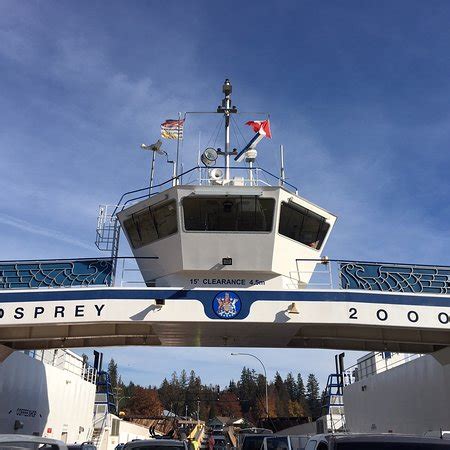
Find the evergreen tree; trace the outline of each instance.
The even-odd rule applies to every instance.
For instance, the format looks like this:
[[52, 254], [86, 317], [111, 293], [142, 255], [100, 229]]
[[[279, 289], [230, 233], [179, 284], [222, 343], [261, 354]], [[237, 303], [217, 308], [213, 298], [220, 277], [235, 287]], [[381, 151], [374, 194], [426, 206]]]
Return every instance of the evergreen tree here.
[[306, 387], [306, 397], [307, 403], [313, 419], [317, 419], [320, 415], [321, 409], [321, 405], [319, 395], [319, 384], [314, 374], [309, 374]]
[[195, 415], [197, 411], [197, 399], [200, 397], [202, 389], [201, 380], [196, 374], [194, 370], [191, 370], [189, 376], [186, 394], [185, 403], [188, 409], [188, 414], [192, 417], [196, 417]]
[[233, 393], [237, 395], [238, 390], [237, 387], [237, 386], [234, 380], [232, 380], [229, 382], [228, 391]]
[[276, 390], [277, 396], [276, 405], [277, 417], [289, 417], [289, 395], [285, 384], [281, 376], [277, 370], [275, 377], [274, 384]]
[[275, 387], [278, 392], [280, 392], [284, 383], [282, 378], [278, 371], [277, 371], [275, 375], [274, 382]]
[[124, 397], [125, 397], [123, 401], [120, 404], [120, 409], [123, 410], [129, 410], [131, 406], [133, 395], [134, 397], [135, 389], [135, 385], [131, 380], [128, 385], [122, 385], [123, 390], [122, 391]]
[[256, 376], [255, 372], [245, 367], [242, 370], [240, 379], [237, 384], [238, 390], [238, 394], [241, 400], [241, 407], [243, 413], [249, 415], [251, 410], [255, 408], [255, 407], [258, 402], [258, 386], [256, 382]]
[[188, 379], [186, 371], [183, 369], [181, 372], [179, 380], [179, 383], [182, 390], [186, 390], [188, 386]]
[[117, 387], [118, 377], [118, 367], [114, 359], [111, 359], [108, 365], [108, 369], [107, 370], [110, 380], [112, 388], [114, 389]]
[[306, 398], [305, 395], [305, 390], [304, 383], [300, 372], [297, 376], [296, 391], [296, 399], [300, 404], [305, 403]]
[[323, 389], [323, 390], [321, 394], [320, 404], [321, 406], [321, 411], [322, 413], [322, 409], [325, 404], [327, 395], [326, 389]]
[[289, 372], [286, 377], [285, 382], [286, 389], [288, 393], [289, 397], [290, 400], [293, 401], [297, 400], [297, 386], [294, 378], [291, 372]]
[[296, 400], [302, 408], [304, 416], [311, 416], [311, 412], [310, 412], [306, 398], [306, 393], [304, 383], [302, 377], [300, 373], [299, 372], [297, 376], [296, 391]]

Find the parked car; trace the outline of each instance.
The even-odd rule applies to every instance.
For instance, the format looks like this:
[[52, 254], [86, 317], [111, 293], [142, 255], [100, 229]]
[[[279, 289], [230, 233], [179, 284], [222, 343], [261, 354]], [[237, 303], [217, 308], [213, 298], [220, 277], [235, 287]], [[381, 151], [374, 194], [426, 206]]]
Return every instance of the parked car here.
[[305, 435], [289, 436], [291, 435], [281, 436], [274, 435], [264, 437], [263, 444], [262, 442], [261, 450], [304, 450], [309, 439], [309, 436]]
[[122, 450], [188, 450], [187, 443], [183, 441], [172, 439], [153, 439], [149, 440], [138, 440], [126, 443]]
[[67, 450], [67, 447], [65, 443], [59, 440], [30, 435], [10, 434], [4, 434], [0, 436], [0, 450], [13, 450], [24, 449], [39, 450], [37, 449], [46, 450]]
[[68, 450], [97, 450], [97, 447], [92, 443], [94, 442], [84, 442], [80, 444], [68, 444], [67, 446]]
[[343, 433], [341, 434], [324, 434], [311, 436], [304, 450], [406, 450], [439, 450], [450, 449], [450, 440], [389, 433], [385, 434], [363, 434]]

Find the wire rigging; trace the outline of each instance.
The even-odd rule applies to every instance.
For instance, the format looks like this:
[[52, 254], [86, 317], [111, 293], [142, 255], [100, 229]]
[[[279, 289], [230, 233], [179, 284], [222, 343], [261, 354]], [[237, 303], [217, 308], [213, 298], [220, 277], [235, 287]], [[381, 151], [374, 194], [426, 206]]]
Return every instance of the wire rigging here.
[[223, 124], [225, 119], [224, 119], [223, 117], [221, 121], [220, 121], [216, 136], [213, 143], [213, 147], [215, 147], [216, 143], [217, 140], [221, 129], [222, 124], [222, 122]]
[[232, 117], [232, 122], [233, 122], [235, 126], [232, 127], [237, 144], [240, 148], [241, 145], [239, 137], [236, 132], [236, 129], [238, 126], [234, 118]]
[[237, 129], [242, 137], [244, 144], [246, 141], [246, 139], [243, 134], [240, 128], [240, 127], [237, 122], [236, 119], [235, 120], [233, 116], [232, 119], [234, 122]]
[[206, 147], [210, 147], [209, 146], [214, 135], [216, 135], [216, 139], [217, 139], [217, 135], [220, 129], [221, 123], [222, 125], [223, 118], [221, 118], [218, 120], [213, 132], [211, 134], [207, 143]]

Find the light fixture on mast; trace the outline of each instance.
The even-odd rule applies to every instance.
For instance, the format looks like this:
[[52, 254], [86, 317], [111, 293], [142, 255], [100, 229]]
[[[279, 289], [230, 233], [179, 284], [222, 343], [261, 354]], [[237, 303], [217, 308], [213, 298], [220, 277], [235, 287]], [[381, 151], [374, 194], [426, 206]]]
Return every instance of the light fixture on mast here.
[[211, 147], [209, 147], [205, 149], [200, 158], [201, 162], [207, 167], [215, 165], [218, 157], [218, 153], [217, 150]]

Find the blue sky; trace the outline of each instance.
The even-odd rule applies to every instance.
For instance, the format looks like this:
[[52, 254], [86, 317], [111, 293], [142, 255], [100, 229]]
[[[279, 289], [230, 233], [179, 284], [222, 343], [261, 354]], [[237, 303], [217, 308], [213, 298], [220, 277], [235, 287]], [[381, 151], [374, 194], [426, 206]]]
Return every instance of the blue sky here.
[[[450, 3], [446, 1], [286, 1], [274, 2], [60, 1], [56, 2], [0, 0], [0, 186], [3, 202], [0, 211], [0, 259], [92, 256], [98, 254], [93, 243], [98, 204], [115, 202], [122, 192], [146, 185], [150, 156], [138, 149], [141, 142], [156, 140], [161, 121], [185, 110], [213, 110], [220, 102], [222, 81], [228, 76], [234, 85], [233, 102], [244, 111], [270, 111], [274, 138], [260, 145], [260, 165], [271, 168], [277, 166], [278, 144], [286, 145], [288, 181], [299, 186], [300, 194], [340, 216], [324, 254], [339, 258], [448, 264], [450, 209], [449, 198], [450, 136]], [[125, 378], [152, 385], [174, 370], [195, 368], [205, 381], [222, 383], [238, 376], [244, 360], [228, 358], [228, 349], [107, 349], [106, 356], [116, 358]], [[332, 351], [254, 351], [267, 362], [269, 373], [290, 371], [317, 372], [322, 381], [333, 366]], [[187, 168], [195, 160], [199, 128], [206, 143], [214, 123], [188, 122], [182, 157]], [[157, 176], [161, 179], [168, 175], [162, 168]]]

